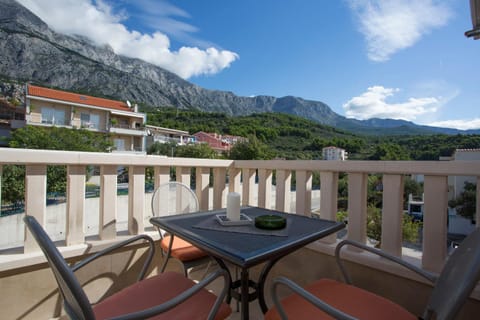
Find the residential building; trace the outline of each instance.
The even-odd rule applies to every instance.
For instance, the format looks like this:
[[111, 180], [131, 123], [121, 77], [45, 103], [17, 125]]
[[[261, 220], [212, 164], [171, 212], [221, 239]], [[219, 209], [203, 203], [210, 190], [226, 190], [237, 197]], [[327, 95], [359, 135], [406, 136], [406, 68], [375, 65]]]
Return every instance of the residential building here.
[[0, 98], [0, 146], [8, 146], [8, 139], [10, 135], [11, 130], [24, 126], [25, 120], [25, 109], [21, 106], [15, 105], [3, 98]]
[[190, 135], [188, 131], [179, 130], [161, 127], [149, 125], [145, 126], [147, 134], [146, 144], [147, 150], [153, 143], [166, 143], [173, 142], [179, 145], [184, 145], [190, 143], [192, 143], [194, 139]]
[[347, 153], [344, 149], [333, 146], [328, 146], [330, 147], [323, 147], [322, 152], [323, 160], [339, 160], [343, 161], [347, 159]]
[[[469, 182], [475, 184], [477, 183], [477, 176], [449, 176], [449, 190], [451, 194], [450, 197], [451, 199], [455, 199], [460, 196], [464, 189], [465, 182]], [[451, 160], [456, 161], [476, 161], [480, 160], [480, 149], [456, 149], [454, 153], [451, 158]]]
[[[448, 200], [454, 200], [460, 196], [464, 189], [465, 182], [469, 182], [475, 184], [477, 183], [477, 176], [452, 176], [454, 175], [448, 177]], [[454, 153], [450, 156], [443, 156], [439, 157], [439, 161], [476, 161], [480, 160], [480, 149], [456, 149]], [[416, 182], [423, 183], [424, 179], [424, 175], [412, 175], [412, 177]]]
[[214, 150], [218, 152], [225, 152], [231, 149], [234, 144], [240, 141], [245, 140], [245, 138], [238, 136], [226, 135], [222, 135], [215, 133], [208, 133], [201, 131], [194, 134], [195, 142], [200, 143], [206, 143]]
[[130, 102], [124, 102], [46, 88], [27, 84], [26, 89], [26, 124], [45, 127], [54, 126], [72, 128], [82, 128], [103, 133], [110, 133], [114, 144], [114, 152], [145, 152], [145, 141], [146, 131], [144, 127], [146, 120], [146, 114], [138, 112], [137, 106], [131, 106]]

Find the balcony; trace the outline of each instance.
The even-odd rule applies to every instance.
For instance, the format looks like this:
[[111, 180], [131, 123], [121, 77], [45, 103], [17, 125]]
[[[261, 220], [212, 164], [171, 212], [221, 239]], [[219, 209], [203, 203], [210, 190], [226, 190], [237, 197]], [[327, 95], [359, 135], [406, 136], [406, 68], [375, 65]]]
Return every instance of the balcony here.
[[[176, 180], [191, 185], [191, 169], [195, 169], [195, 190], [202, 210], [225, 208], [227, 192], [234, 191], [242, 193], [242, 204], [270, 208], [310, 216], [313, 208], [319, 208], [320, 218], [335, 219], [337, 210], [337, 195], [339, 175], [347, 174], [349, 183], [348, 190], [349, 221], [346, 238], [366, 243], [367, 179], [369, 174], [382, 174], [383, 193], [381, 249], [416, 264], [429, 271], [439, 272], [448, 256], [447, 239], [448, 176], [477, 176], [480, 171], [480, 161], [434, 161], [425, 162], [403, 161], [244, 161], [174, 158], [144, 155], [90, 153], [17, 149], [0, 149], [0, 168], [8, 164], [26, 165], [25, 212], [43, 223], [49, 233], [55, 232], [57, 243], [63, 255], [73, 261], [131, 235], [145, 233], [157, 238], [157, 233], [149, 224], [151, 194], [145, 192], [146, 168], [153, 168], [155, 186], [170, 181], [170, 168], [176, 168]], [[61, 306], [53, 277], [30, 234], [25, 232], [20, 213], [10, 217], [14, 221], [5, 228], [6, 218], [0, 218], [1, 239], [8, 239], [20, 234], [20, 242], [0, 251], [0, 285], [4, 293], [0, 305], [4, 317], [10, 319], [56, 318], [60, 316]], [[420, 314], [428, 296], [430, 287], [418, 277], [366, 253], [349, 250], [347, 256], [354, 271], [354, 281], [363, 287], [398, 302], [414, 313]], [[279, 275], [286, 275], [302, 285], [322, 276], [338, 278], [339, 274], [334, 266], [333, 251], [338, 238], [333, 235], [289, 255], [276, 264], [267, 280]], [[137, 254], [121, 252], [95, 264], [78, 275], [86, 289], [91, 301], [96, 301], [109, 291], [117, 289], [131, 280], [130, 271], [141, 257], [142, 248], [138, 247]], [[422, 250], [412, 250], [402, 246], [401, 220], [403, 213], [403, 183], [405, 175], [424, 174], [424, 217]], [[46, 205], [46, 173], [48, 165], [67, 165], [67, 193], [64, 208], [54, 219]], [[91, 207], [85, 196], [86, 167], [92, 165], [100, 167], [100, 196], [95, 207]], [[460, 319], [475, 319], [480, 311], [480, 288], [476, 288], [460, 315]], [[128, 195], [120, 201], [117, 196], [117, 166], [129, 167]], [[321, 190], [312, 190], [312, 175], [315, 171], [320, 174]], [[251, 319], [261, 319], [256, 301], [253, 301]], [[90, 274], [96, 274], [102, 269], [104, 277], [92, 279]], [[480, 205], [477, 201], [476, 220], [480, 221]], [[155, 265], [159, 267], [162, 259], [159, 254]], [[201, 271], [196, 270], [191, 276], [201, 275]], [[260, 269], [254, 268], [251, 272], [254, 276]], [[231, 318], [236, 320], [239, 314], [234, 312]], [[169, 268], [176, 269], [176, 264], [172, 263]], [[295, 192], [291, 191], [292, 180], [294, 185]]]
[[146, 136], [146, 132], [144, 127], [133, 127], [129, 125], [123, 124], [117, 124], [113, 125], [110, 125], [109, 131], [110, 133], [126, 135], [137, 136]]

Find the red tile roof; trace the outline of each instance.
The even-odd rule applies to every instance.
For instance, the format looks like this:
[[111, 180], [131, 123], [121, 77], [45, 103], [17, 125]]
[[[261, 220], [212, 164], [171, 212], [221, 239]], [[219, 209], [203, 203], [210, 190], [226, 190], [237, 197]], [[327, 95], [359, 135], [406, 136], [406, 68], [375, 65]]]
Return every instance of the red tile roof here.
[[28, 85], [28, 95], [33, 96], [46, 98], [87, 105], [125, 111], [132, 111], [125, 102], [106, 99], [68, 92], [30, 85]]

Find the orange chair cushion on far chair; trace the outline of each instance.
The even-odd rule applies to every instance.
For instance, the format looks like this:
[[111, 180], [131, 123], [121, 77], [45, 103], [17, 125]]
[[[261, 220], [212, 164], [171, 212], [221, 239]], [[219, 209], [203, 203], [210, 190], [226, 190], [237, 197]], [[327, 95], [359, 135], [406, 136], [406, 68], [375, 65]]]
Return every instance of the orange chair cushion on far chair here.
[[[155, 276], [144, 280], [124, 289], [93, 306], [93, 309], [96, 319], [105, 319], [156, 306], [163, 301], [167, 301], [177, 296], [181, 293], [196, 283], [176, 272], [166, 272], [159, 276]], [[148, 319], [154, 320], [169, 319], [202, 320], [207, 319], [210, 308], [205, 306], [210, 306], [214, 304], [216, 296], [205, 290], [203, 290], [194, 295], [194, 298], [181, 303], [182, 308], [174, 308], [166, 312]], [[230, 307], [223, 302], [215, 318], [216, 319], [224, 319], [230, 315], [231, 311]], [[192, 317], [193, 313], [197, 317]]]
[[[322, 279], [304, 288], [328, 304], [350, 315], [359, 319], [378, 320], [419, 319], [402, 307], [386, 299], [354, 286], [328, 279]], [[296, 294], [293, 294], [282, 300], [282, 304], [290, 319], [335, 319]], [[265, 315], [265, 320], [276, 320], [280, 318], [276, 308], [272, 308]]]
[[[170, 255], [175, 258], [183, 262], [188, 261], [195, 260], [207, 256], [206, 252], [205, 252], [198, 248], [194, 246], [190, 243], [178, 237], [174, 237]], [[167, 252], [168, 250], [170, 240], [170, 236], [165, 236], [161, 241], [161, 247], [164, 252]]]

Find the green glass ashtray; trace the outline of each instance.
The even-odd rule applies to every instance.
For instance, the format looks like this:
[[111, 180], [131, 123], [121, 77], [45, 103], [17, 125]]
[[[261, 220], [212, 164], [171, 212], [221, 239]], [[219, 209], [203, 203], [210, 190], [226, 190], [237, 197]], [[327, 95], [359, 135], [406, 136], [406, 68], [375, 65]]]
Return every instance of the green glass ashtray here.
[[286, 218], [283, 217], [278, 215], [260, 215], [262, 216], [255, 217], [255, 227], [262, 229], [268, 229], [272, 230], [285, 228], [286, 224]]

